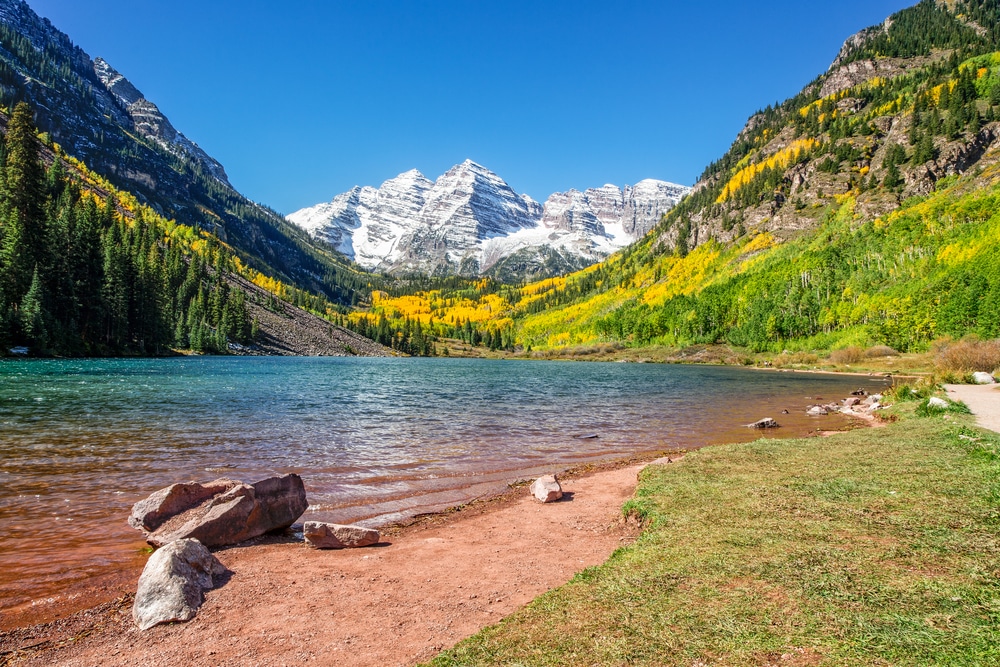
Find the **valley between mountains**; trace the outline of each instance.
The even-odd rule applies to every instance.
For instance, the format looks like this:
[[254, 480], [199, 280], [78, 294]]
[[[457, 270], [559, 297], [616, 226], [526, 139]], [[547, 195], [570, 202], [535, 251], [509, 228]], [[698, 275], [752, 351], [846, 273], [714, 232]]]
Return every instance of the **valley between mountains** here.
[[[744, 110], [748, 121], [691, 187], [648, 177], [629, 184], [584, 183], [534, 199], [464, 153], [440, 176], [411, 170], [289, 214], [245, 196], [221, 163], [181, 130], [111, 61], [87, 53], [24, 0], [0, 0], [0, 353], [0, 415], [0, 665], [338, 664], [751, 666], [1000, 665], [1000, 485], [1000, 436], [977, 426], [966, 404], [941, 395], [941, 382], [984, 383], [977, 400], [1000, 401], [1000, 223], [1000, 0], [922, 0], [851, 36], [808, 84], [767, 108]], [[157, 514], [195, 478], [244, 477], [270, 489], [275, 475], [297, 479], [296, 518], [269, 535], [215, 549], [225, 573], [207, 561], [179, 588], [198, 616], [140, 631], [131, 610], [139, 568], [156, 558], [124, 520], [136, 500]], [[308, 549], [292, 521], [313, 520], [379, 525], [384, 533], [364, 551]], [[200, 520], [262, 512], [255, 485], [219, 481], [220, 494], [191, 509]], [[536, 502], [521, 482], [572, 467], [559, 503]], [[234, 359], [230, 357], [439, 357], [435, 359]], [[277, 96], [268, 80], [247, 103], [268, 107]], [[535, 363], [569, 359], [702, 365]], [[865, 403], [865, 422], [848, 408]]]

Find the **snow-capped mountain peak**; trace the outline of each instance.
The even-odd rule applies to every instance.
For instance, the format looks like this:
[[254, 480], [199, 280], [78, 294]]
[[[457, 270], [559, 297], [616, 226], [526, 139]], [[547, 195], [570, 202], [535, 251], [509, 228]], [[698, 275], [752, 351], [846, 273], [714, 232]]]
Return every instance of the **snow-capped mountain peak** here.
[[516, 255], [520, 272], [538, 276], [539, 257], [545, 256], [548, 273], [593, 263], [642, 236], [658, 222], [661, 215], [678, 202], [690, 188], [650, 179], [623, 188], [610, 184], [582, 191], [575, 190], [551, 195], [543, 206], [527, 195], [519, 195], [498, 175], [472, 160], [463, 161], [432, 182], [415, 169], [388, 180], [377, 189], [358, 186], [328, 202], [289, 214], [288, 220], [331, 243], [366, 268], [396, 272], [455, 273], [470, 275], [488, 272]]

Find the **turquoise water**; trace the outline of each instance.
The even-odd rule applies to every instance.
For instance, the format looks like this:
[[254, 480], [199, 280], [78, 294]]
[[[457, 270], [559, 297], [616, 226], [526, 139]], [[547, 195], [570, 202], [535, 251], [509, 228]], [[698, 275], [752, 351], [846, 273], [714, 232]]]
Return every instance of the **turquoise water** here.
[[765, 416], [779, 418], [783, 436], [846, 424], [840, 416], [805, 418], [804, 407], [818, 397], [836, 401], [864, 382], [857, 378], [698, 366], [435, 359], [251, 358], [199, 357], [145, 360], [0, 361], [0, 609], [44, 595], [55, 595], [70, 584], [141, 560], [142, 537], [124, 523], [132, 503], [173, 482], [229, 477], [251, 481], [288, 471], [302, 474], [311, 505], [304, 519], [378, 523], [444, 507], [504, 488], [508, 482], [579, 463], [643, 452], [759, 437], [742, 425]]

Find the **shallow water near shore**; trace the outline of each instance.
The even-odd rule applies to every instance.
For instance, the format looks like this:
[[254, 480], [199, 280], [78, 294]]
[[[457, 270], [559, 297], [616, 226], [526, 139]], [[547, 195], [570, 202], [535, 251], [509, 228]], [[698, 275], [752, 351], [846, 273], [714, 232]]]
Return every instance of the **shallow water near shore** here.
[[640, 453], [754, 439], [762, 435], [744, 426], [762, 417], [775, 417], [784, 427], [766, 436], [787, 437], [849, 426], [845, 416], [805, 417], [806, 405], [838, 400], [860, 385], [874, 392], [886, 387], [881, 378], [756, 371], [736, 368], [642, 364], [424, 359], [249, 358], [204, 357], [148, 360], [57, 360], [0, 362], [0, 612], [43, 602], [55, 605], [75, 587], [111, 571], [140, 567], [146, 556], [143, 539], [125, 523], [131, 504], [170, 483], [227, 477], [249, 481], [293, 471], [303, 476], [311, 506], [303, 519], [378, 524], [454, 505], [501, 490], [510, 482], [582, 463], [604, 461]]

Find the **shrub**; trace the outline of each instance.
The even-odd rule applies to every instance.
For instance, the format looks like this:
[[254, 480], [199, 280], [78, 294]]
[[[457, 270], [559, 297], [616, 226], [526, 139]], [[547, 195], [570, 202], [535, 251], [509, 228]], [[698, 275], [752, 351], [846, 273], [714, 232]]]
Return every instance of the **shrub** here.
[[773, 359], [773, 366], [779, 368], [796, 365], [814, 365], [818, 360], [817, 354], [806, 352], [792, 352], [784, 351]]
[[917, 385], [912, 385], [908, 383], [902, 383], [894, 386], [890, 389], [884, 392], [884, 396], [894, 402], [899, 402], [915, 400], [925, 400], [931, 395], [933, 387], [927, 384]]
[[870, 347], [864, 351], [864, 357], [868, 359], [895, 356], [899, 356], [899, 352], [891, 347], [884, 345], [879, 345]]
[[865, 351], [856, 346], [851, 346], [832, 351], [829, 358], [831, 362], [838, 364], [852, 364], [857, 363], [866, 358]]
[[940, 415], [945, 413], [968, 414], [972, 414], [966, 403], [959, 401], [948, 401], [947, 407], [937, 407], [929, 405], [929, 399], [924, 399], [914, 412], [919, 416], [929, 416]]
[[1000, 339], [988, 341], [983, 341], [974, 336], [970, 336], [954, 342], [942, 342], [936, 345], [936, 364], [940, 370], [968, 373], [979, 371], [990, 372], [1000, 365]]

